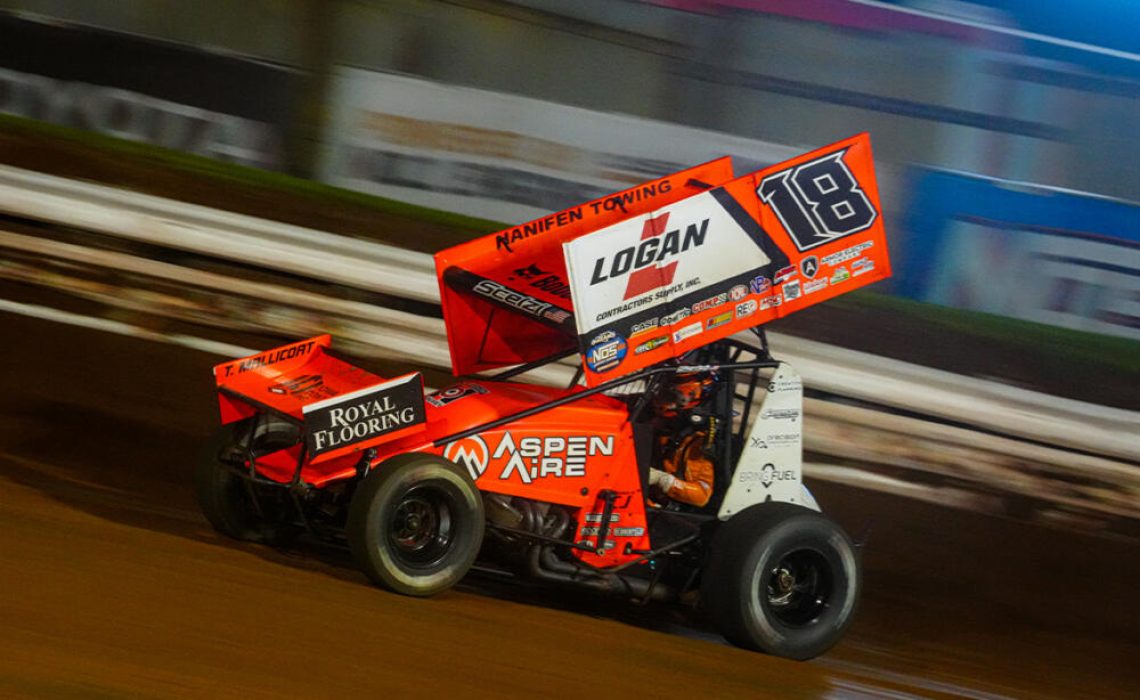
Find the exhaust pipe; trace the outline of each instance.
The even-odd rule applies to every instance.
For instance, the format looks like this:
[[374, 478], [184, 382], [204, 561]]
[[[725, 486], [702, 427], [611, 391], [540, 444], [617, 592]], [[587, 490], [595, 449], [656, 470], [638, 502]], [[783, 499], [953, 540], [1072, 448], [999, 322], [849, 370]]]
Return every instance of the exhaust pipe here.
[[622, 595], [637, 598], [665, 601], [675, 598], [675, 594], [670, 587], [660, 582], [654, 583], [638, 578], [631, 578], [615, 574], [593, 571], [584, 567], [560, 560], [550, 547], [536, 546], [530, 551], [528, 571], [534, 578], [544, 581], [587, 588], [607, 595]]

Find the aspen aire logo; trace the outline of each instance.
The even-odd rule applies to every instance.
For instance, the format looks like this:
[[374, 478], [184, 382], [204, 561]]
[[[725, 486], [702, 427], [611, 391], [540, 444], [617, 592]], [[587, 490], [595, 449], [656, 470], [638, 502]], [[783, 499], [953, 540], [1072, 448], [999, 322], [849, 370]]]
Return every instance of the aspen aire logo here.
[[569, 435], [517, 436], [507, 431], [499, 435], [492, 448], [481, 435], [469, 436], [448, 444], [443, 453], [444, 457], [467, 469], [473, 479], [480, 479], [492, 465], [497, 473], [497, 478], [502, 481], [515, 480], [524, 484], [530, 484], [538, 480], [584, 477], [591, 458], [614, 456], [614, 435]]
[[314, 456], [360, 443], [402, 429], [425, 423], [425, 414], [422, 375], [418, 373], [331, 399], [307, 405], [303, 408], [307, 445], [310, 455]]
[[623, 301], [672, 284], [678, 263], [677, 256], [684, 251], [704, 245], [710, 220], [706, 218], [700, 222], [688, 224], [685, 228], [668, 229], [670, 213], [666, 212], [645, 221], [639, 244], [622, 249], [612, 256], [596, 258], [590, 281], [591, 287], [607, 280], [629, 275]]

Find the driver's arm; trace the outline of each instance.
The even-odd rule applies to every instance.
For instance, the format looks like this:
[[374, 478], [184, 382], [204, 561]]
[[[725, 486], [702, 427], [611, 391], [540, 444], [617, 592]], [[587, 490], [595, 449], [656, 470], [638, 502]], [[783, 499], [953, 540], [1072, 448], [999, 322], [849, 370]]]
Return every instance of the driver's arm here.
[[706, 505], [711, 497], [715, 472], [713, 463], [704, 453], [705, 434], [695, 433], [688, 437], [676, 451], [672, 457], [664, 460], [665, 471], [651, 469], [649, 482], [659, 488], [670, 498], [675, 501], [699, 507]]

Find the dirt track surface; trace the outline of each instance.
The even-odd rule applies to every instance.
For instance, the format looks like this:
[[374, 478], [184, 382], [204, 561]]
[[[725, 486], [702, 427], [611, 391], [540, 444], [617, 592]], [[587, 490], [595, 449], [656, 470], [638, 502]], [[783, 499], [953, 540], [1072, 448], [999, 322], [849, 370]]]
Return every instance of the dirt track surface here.
[[863, 608], [847, 638], [829, 654], [809, 663], [791, 662], [737, 650], [664, 608], [644, 609], [551, 589], [536, 591], [485, 576], [472, 576], [460, 589], [425, 602], [396, 596], [371, 587], [341, 553], [305, 548], [287, 552], [226, 540], [213, 532], [196, 510], [190, 485], [192, 465], [214, 421], [209, 367], [217, 358], [186, 349], [0, 314], [0, 562], [0, 694], [13, 697], [533, 697], [834, 698], [891, 697], [1133, 697], [1140, 683], [1139, 543], [1060, 531], [821, 484], [814, 487], [825, 509], [858, 537], [868, 534]]

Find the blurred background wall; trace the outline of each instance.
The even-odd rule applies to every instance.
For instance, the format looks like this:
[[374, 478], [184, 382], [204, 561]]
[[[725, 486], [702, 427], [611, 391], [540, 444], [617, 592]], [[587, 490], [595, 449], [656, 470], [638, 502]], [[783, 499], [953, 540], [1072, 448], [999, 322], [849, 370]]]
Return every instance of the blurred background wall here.
[[485, 218], [514, 223], [727, 152], [743, 173], [863, 130], [872, 134], [896, 268], [894, 291], [912, 298], [1140, 339], [1140, 56], [1140, 8], [1118, 0], [1048, 3], [938, 0], [888, 3], [865, 0], [587, 0], [571, 3], [548, 0], [254, 0], [238, 3], [221, 0], [2, 0], [4, 48], [0, 48], [0, 112], [89, 129]]

